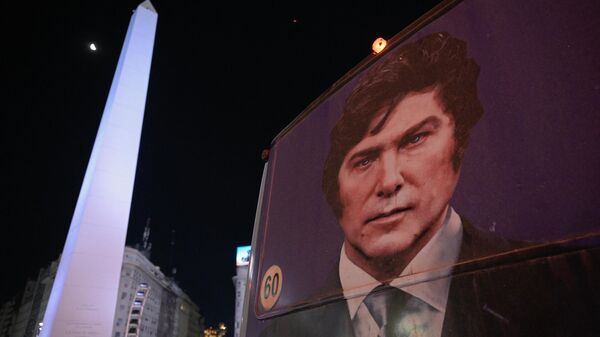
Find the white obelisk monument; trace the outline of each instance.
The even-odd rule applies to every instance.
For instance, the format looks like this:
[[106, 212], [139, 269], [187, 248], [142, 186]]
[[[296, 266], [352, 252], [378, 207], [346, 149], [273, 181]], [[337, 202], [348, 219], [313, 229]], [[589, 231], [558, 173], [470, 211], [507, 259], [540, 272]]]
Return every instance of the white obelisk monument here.
[[46, 310], [40, 335], [56, 337], [71, 336], [108, 337], [112, 334], [123, 257], [143, 119], [158, 14], [150, 2], [146, 0], [137, 7], [132, 15], [85, 175]]

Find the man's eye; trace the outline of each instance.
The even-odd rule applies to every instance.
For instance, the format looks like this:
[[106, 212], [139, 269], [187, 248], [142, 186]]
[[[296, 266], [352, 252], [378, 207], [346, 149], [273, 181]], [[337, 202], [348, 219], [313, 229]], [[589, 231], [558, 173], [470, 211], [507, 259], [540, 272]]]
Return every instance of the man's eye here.
[[359, 160], [358, 160], [354, 163], [353, 167], [357, 168], [358, 169], [364, 169], [368, 167], [372, 164], [373, 160], [369, 158], [364, 158]]
[[371, 160], [367, 158], [363, 159], [358, 163], [359, 168], [360, 167], [363, 167], [368, 166], [371, 162]]
[[424, 133], [418, 133], [420, 134], [413, 135], [409, 138], [407, 143], [410, 144], [416, 144], [422, 141], [426, 136], [426, 134]]
[[421, 140], [422, 136], [422, 135], [418, 134], [420, 135], [416, 135], [412, 136], [409, 140], [409, 143], [413, 144], [417, 143]]

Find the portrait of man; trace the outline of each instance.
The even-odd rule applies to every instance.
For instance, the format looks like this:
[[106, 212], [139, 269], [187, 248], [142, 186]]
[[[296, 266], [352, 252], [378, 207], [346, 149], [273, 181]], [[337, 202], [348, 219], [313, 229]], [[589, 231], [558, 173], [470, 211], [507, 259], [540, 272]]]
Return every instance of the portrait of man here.
[[[551, 260], [536, 264], [519, 264], [521, 260], [511, 260], [510, 271], [495, 268], [482, 272], [457, 268], [458, 264], [525, 250], [536, 243], [513, 241], [482, 230], [469, 222], [468, 217], [452, 207], [451, 200], [460, 179], [461, 168], [472, 130], [485, 112], [476, 92], [480, 66], [468, 55], [467, 43], [445, 32], [436, 32], [392, 50], [386, 58], [371, 68], [358, 82], [346, 100], [340, 116], [330, 134], [330, 147], [323, 169], [322, 188], [324, 195], [344, 234], [338, 265], [331, 277], [331, 288], [341, 289], [343, 299], [273, 318], [262, 336], [346, 336], [367, 337], [386, 336], [521, 336], [542, 335], [571, 336], [576, 331], [585, 336], [591, 315], [584, 308], [597, 307], [597, 302], [580, 305], [571, 299], [584, 295], [593, 279], [566, 281]], [[562, 261], [573, 268], [581, 268], [581, 256], [571, 256]], [[549, 320], [559, 318], [563, 321], [551, 325]], [[518, 271], [525, 271], [528, 277], [522, 278]]]
[[[461, 222], [448, 204], [459, 179], [460, 167], [471, 129], [482, 115], [483, 110], [477, 97], [476, 84], [479, 68], [473, 60], [467, 58], [465, 43], [441, 32], [406, 46], [366, 75], [348, 98], [344, 111], [331, 133], [331, 148], [324, 169], [323, 190], [345, 234], [343, 254], [355, 265], [379, 281], [386, 282], [397, 276], [446, 223], [445, 219]], [[456, 241], [460, 241], [460, 226], [455, 226]], [[453, 238], [447, 238], [445, 244]]]

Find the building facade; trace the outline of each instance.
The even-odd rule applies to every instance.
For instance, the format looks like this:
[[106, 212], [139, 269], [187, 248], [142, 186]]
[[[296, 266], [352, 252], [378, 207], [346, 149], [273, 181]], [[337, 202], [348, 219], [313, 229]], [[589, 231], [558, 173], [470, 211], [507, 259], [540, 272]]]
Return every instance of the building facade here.
[[0, 307], [0, 337], [10, 337], [10, 331], [16, 319], [16, 315], [17, 303], [15, 297], [3, 303]]
[[201, 336], [204, 326], [203, 319], [199, 312], [198, 306], [184, 293], [174, 280], [165, 276], [158, 267], [151, 263], [146, 254], [133, 248], [126, 247], [123, 259], [119, 289], [112, 337], [184, 337]]
[[52, 287], [55, 278], [58, 265], [58, 261], [53, 261], [48, 266], [41, 268], [36, 279], [27, 281], [20, 298], [15, 299], [15, 304], [13, 312], [12, 323], [10, 329], [8, 329], [8, 336], [13, 337], [37, 336], [40, 330], [41, 325]]
[[[183, 291], [172, 278], [166, 276], [148, 259], [149, 251], [141, 251], [129, 247], [125, 247], [119, 285], [119, 292], [111, 336], [116, 337], [198, 337], [202, 336], [204, 328], [204, 320], [199, 311], [198, 307]], [[38, 335], [40, 328], [43, 328], [43, 319], [57, 268], [59, 262], [55, 261], [48, 266], [41, 269], [36, 280], [28, 280], [20, 298], [4, 303], [0, 308], [0, 333], [0, 337], [33, 337]]]
[[251, 246], [242, 246], [237, 248], [236, 257], [236, 275], [232, 278], [235, 288], [235, 314], [234, 333], [234, 337], [240, 337], [240, 331], [242, 323], [243, 309], [246, 288], [248, 276], [250, 258]]

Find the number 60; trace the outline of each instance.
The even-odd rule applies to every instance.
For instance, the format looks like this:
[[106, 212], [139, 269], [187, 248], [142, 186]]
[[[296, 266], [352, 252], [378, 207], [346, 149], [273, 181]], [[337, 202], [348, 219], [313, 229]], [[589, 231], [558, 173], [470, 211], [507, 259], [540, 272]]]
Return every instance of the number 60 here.
[[275, 273], [273, 276], [269, 275], [265, 280], [264, 288], [263, 293], [263, 297], [266, 299], [270, 297], [270, 296], [277, 297], [277, 296], [279, 289], [280, 278], [279, 273]]

